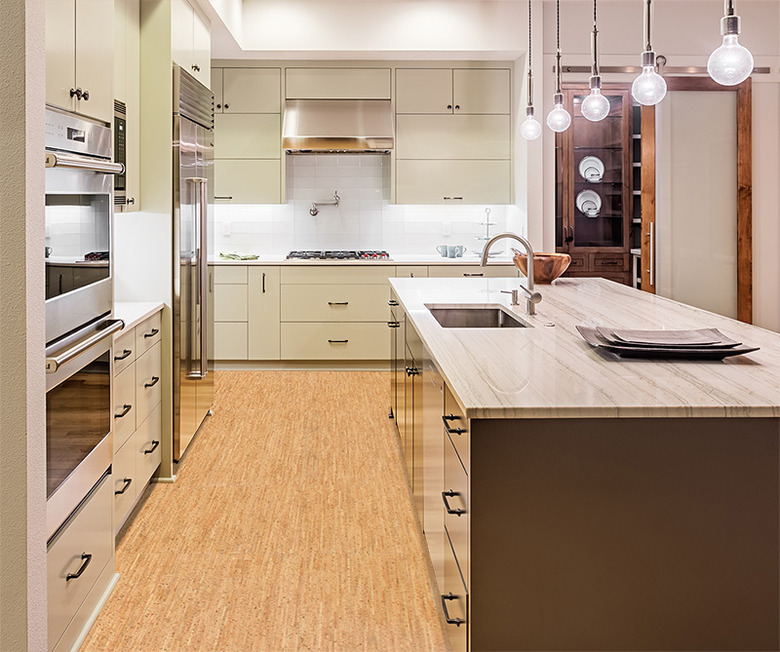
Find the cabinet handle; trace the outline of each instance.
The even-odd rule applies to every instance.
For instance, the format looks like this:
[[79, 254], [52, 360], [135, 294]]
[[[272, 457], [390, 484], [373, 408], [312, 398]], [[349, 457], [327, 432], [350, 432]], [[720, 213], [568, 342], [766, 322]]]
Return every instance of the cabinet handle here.
[[458, 110], [460, 110], [461, 106], [460, 108], [460, 105], [455, 105], [455, 109]]
[[231, 200], [234, 198], [231, 196], [215, 196], [214, 199], [217, 200]]
[[262, 293], [266, 293], [266, 284], [265, 286], [266, 278], [266, 273], [262, 273]]
[[224, 105], [224, 109], [229, 109], [229, 106], [226, 102]]
[[78, 579], [84, 572], [89, 565], [92, 559], [92, 554], [86, 553], [82, 553], [81, 558], [83, 562], [81, 566], [76, 573], [68, 573], [66, 576], [66, 582], [72, 579]]
[[328, 339], [328, 342], [333, 344], [334, 343], [348, 343], [349, 340], [348, 339], [340, 340], [336, 340]]
[[463, 273], [463, 276], [466, 277], [483, 277], [484, 275], [484, 273]]
[[129, 404], [125, 404], [124, 403], [122, 412], [115, 414], [114, 413], [114, 418], [117, 419], [125, 417], [130, 411], [133, 407]]
[[220, 104], [216, 104], [216, 108], [219, 109], [223, 108], [222, 107], [222, 105]]
[[123, 360], [127, 358], [132, 354], [132, 350], [124, 349], [121, 355], [113, 357], [115, 361], [119, 361]]
[[453, 107], [450, 103], [448, 106], [447, 104], [447, 109], [450, 110], [452, 110]]
[[197, 64], [192, 64], [191, 67], [192, 70], [196, 72], [200, 72], [200, 66], [196, 65]]
[[399, 328], [400, 326], [400, 322], [398, 321], [388, 321], [387, 324], [389, 328]]
[[411, 376], [420, 375], [420, 372], [418, 368], [414, 367], [407, 367], [405, 368], [407, 376]]
[[334, 302], [328, 301], [328, 305], [331, 306], [346, 306], [350, 304], [347, 302]]
[[124, 478], [123, 481], [124, 484], [121, 490], [119, 490], [115, 491], [115, 495], [119, 495], [124, 494], [129, 487], [132, 483], [132, 479], [130, 478]]
[[144, 333], [144, 338], [149, 338], [153, 337], [159, 333], [159, 330], [155, 328], [151, 328], [153, 329], [148, 333]]
[[152, 440], [152, 445], [150, 449], [144, 450], [144, 455], [149, 454], [155, 451], [158, 446], [159, 446], [160, 442], [159, 440]]
[[449, 421], [460, 420], [463, 418], [450, 413], [449, 415], [443, 415], [442, 419], [446, 432], [450, 434], [454, 434], [461, 435], [469, 430], [462, 428], [451, 428], [448, 424]]
[[159, 382], [160, 378], [156, 376], [152, 376], [152, 378], [151, 382], [143, 384], [145, 388], [148, 388], [152, 387], [155, 385]]
[[598, 261], [598, 265], [605, 266], [611, 266], [622, 265], [622, 261], [612, 260], [600, 260], [602, 261]]
[[461, 496], [461, 493], [450, 489], [450, 490], [442, 492], [442, 499], [446, 510], [448, 514], [454, 514], [460, 517], [462, 515], [466, 513], [466, 509], [456, 508], [454, 509], [449, 505], [448, 498], [449, 497]]
[[82, 98], [84, 101], [88, 101], [90, 96], [89, 97], [89, 92], [88, 90], [84, 90], [82, 94]]
[[389, 300], [388, 301], [388, 305], [391, 306], [398, 306], [399, 304], [399, 302], [397, 300], [393, 299]]
[[466, 622], [464, 619], [458, 618], [452, 618], [449, 616], [446, 604], [446, 601], [456, 600], [460, 598], [455, 595], [451, 593], [441, 595], [441, 601], [442, 609], [444, 613], [446, 623], [450, 624], [454, 624], [459, 627], [461, 623], [462, 624]]
[[75, 96], [78, 100], [82, 99], [83, 93], [82, 89], [79, 87], [75, 88], [71, 88], [70, 91], [70, 96], [71, 98]]
[[463, 200], [463, 197], [461, 196], [444, 196], [443, 199], [446, 200]]
[[131, 198], [127, 198], [126, 203], [129, 205], [134, 205], [135, 203], [135, 198], [133, 197], [129, 197]]

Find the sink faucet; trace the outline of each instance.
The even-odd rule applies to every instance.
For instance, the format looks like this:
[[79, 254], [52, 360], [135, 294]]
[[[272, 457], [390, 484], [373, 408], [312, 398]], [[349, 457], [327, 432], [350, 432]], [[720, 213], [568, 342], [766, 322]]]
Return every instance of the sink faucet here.
[[[534, 253], [531, 244], [524, 238], [518, 235], [507, 232], [496, 235], [486, 243], [482, 253], [481, 266], [486, 266], [490, 247], [496, 242], [502, 239], [513, 239], [520, 243], [526, 250], [528, 262], [527, 268], [528, 288], [521, 285], [520, 289], [524, 291], [527, 295], [527, 302], [526, 306], [528, 315], [536, 315], [535, 304], [542, 300], [542, 295], [538, 292], [534, 290]], [[503, 292], [512, 293], [512, 305], [519, 305], [519, 294], [517, 290]]]

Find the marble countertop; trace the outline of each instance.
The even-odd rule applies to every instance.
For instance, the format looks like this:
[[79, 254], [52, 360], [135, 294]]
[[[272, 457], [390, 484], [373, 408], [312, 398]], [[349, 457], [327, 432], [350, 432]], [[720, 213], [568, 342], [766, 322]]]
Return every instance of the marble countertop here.
[[[519, 279], [503, 278], [406, 278], [390, 280], [404, 309], [420, 335], [451, 390], [469, 418], [679, 417], [780, 417], [780, 334], [765, 330], [602, 279], [560, 279], [553, 285], [536, 286], [544, 296], [535, 316], [525, 316], [525, 305], [509, 307], [509, 296], [499, 291], [517, 287]], [[656, 328], [677, 329], [715, 327], [731, 338], [762, 350], [713, 362], [622, 359], [589, 346], [574, 328], [578, 324], [644, 329]], [[533, 328], [493, 329], [454, 329], [441, 327], [424, 303], [503, 304], [530, 324]]]
[[[324, 265], [328, 266], [339, 265], [382, 265], [386, 266], [407, 265], [480, 265], [480, 257], [472, 253], [461, 257], [451, 258], [445, 258], [440, 256], [406, 255], [393, 256], [388, 260], [314, 260], [286, 259], [284, 255], [265, 255], [255, 260], [226, 260], [215, 258], [209, 259], [209, 264], [222, 265]], [[489, 264], [513, 265], [513, 259], [508, 256], [496, 256], [489, 259]]]
[[164, 304], [160, 302], [115, 302], [113, 313], [115, 319], [120, 319], [124, 320], [125, 324], [124, 328], [114, 335], [115, 338], [122, 335], [133, 328], [146, 319], [150, 317], [157, 312], [163, 309]]

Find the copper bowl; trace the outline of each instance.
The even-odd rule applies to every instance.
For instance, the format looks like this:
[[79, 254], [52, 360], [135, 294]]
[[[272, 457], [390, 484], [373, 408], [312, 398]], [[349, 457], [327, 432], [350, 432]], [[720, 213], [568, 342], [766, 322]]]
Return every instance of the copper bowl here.
[[[538, 252], [534, 254], [534, 283], [539, 284], [548, 284], [563, 274], [569, 266], [571, 262], [571, 256], [566, 253], [544, 253]], [[527, 275], [527, 258], [526, 254], [516, 253], [513, 259], [515, 266]]]

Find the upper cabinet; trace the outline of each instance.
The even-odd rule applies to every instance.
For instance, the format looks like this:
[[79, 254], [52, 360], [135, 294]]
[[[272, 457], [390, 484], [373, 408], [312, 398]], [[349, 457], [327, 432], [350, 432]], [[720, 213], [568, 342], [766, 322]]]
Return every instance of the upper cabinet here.
[[216, 109], [218, 113], [281, 113], [281, 68], [213, 68], [211, 75], [212, 89], [215, 95]]
[[391, 68], [345, 68], [324, 67], [320, 68], [286, 68], [286, 99], [391, 99]]
[[210, 28], [207, 20], [186, 0], [171, 0], [171, 23], [172, 27], [171, 42], [171, 59], [206, 86], [210, 88]]
[[[115, 27], [114, 94], [115, 99], [124, 104], [126, 109], [124, 139], [126, 171], [125, 176], [125, 199], [118, 199], [115, 195], [115, 210], [124, 211], [138, 210], [140, 206], [140, 26], [140, 0], [115, 0]], [[118, 135], [115, 124], [115, 143]], [[115, 144], [115, 156], [118, 148]]]
[[114, 30], [105, 28], [114, 24], [114, 2], [110, 0], [46, 0], [46, 103], [109, 123], [113, 120]]
[[511, 114], [511, 82], [509, 69], [468, 69], [428, 68], [406, 68], [396, 70], [396, 113], [412, 114]]

